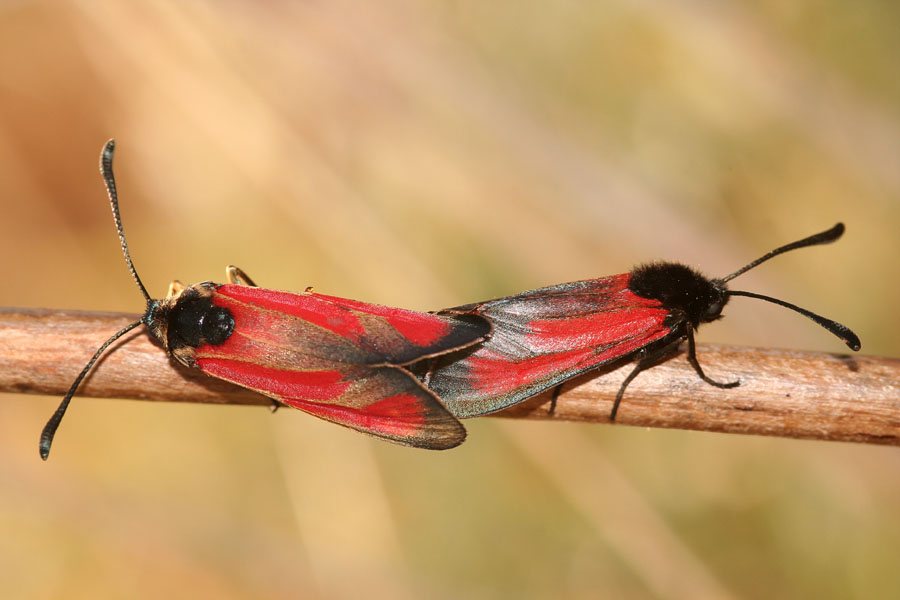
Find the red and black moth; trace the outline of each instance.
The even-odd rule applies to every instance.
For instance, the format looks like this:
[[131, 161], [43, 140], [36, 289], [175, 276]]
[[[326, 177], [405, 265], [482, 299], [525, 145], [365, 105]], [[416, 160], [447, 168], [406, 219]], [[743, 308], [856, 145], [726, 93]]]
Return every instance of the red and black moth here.
[[586, 371], [621, 361], [638, 360], [618, 391], [609, 418], [614, 420], [627, 386], [639, 373], [673, 351], [685, 338], [688, 343], [687, 359], [702, 380], [721, 389], [737, 386], [739, 382], [720, 383], [706, 376], [696, 358], [694, 332], [700, 324], [717, 320], [731, 296], [745, 296], [772, 302], [805, 315], [844, 341], [854, 351], [861, 349], [860, 340], [848, 327], [781, 300], [750, 292], [729, 290], [726, 283], [774, 256], [800, 248], [833, 242], [843, 235], [844, 225], [839, 223], [832, 228], [774, 250], [726, 277], [711, 280], [685, 265], [671, 262], [658, 262], [637, 267], [629, 273], [551, 286], [502, 298], [444, 310], [437, 313], [450, 316], [479, 316], [487, 318], [494, 328], [489, 339], [475, 348], [437, 358], [420, 377], [461, 419], [497, 412], [554, 387]]
[[470, 346], [486, 338], [491, 328], [484, 318], [430, 314], [355, 301], [310, 292], [294, 293], [258, 288], [239, 268], [227, 268], [228, 284], [205, 282], [185, 287], [175, 281], [164, 299], [151, 299], [134, 268], [122, 229], [113, 170], [114, 140], [110, 140], [104, 147], [99, 160], [126, 263], [148, 304], [143, 317], [107, 339], [80, 373], [43, 430], [40, 441], [40, 454], [46, 461], [56, 431], [74, 393], [99, 356], [119, 337], [143, 324], [177, 362], [260, 393], [275, 400], [333, 422], [399, 444], [430, 449], [448, 449], [463, 443], [466, 433], [461, 423], [406, 367], [419, 361]]

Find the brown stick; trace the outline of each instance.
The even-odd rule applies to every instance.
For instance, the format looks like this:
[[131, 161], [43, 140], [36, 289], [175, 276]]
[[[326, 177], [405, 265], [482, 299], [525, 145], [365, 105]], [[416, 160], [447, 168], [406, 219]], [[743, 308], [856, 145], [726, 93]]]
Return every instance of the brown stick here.
[[[37, 309], [0, 308], [0, 391], [63, 396], [83, 367], [102, 343], [114, 333], [139, 319], [140, 315]], [[272, 405], [272, 400], [255, 393], [205, 375], [198, 370], [186, 368], [168, 358], [163, 348], [151, 338], [144, 327], [139, 327], [116, 342], [100, 358], [77, 391], [76, 396], [232, 404]]]
[[[741, 379], [741, 386], [723, 391], [702, 382], [681, 355], [640, 374], [629, 387], [617, 418], [617, 424], [900, 445], [900, 359], [707, 345], [698, 347], [698, 357], [708, 374], [719, 380]], [[91, 355], [109, 336], [140, 317], [133, 315], [87, 312], [0, 308], [0, 391], [62, 396]], [[273, 405], [270, 399], [178, 365], [141, 328], [114, 343], [79, 389], [77, 396], [106, 397], [228, 404]], [[593, 373], [566, 383], [552, 415], [548, 413], [550, 394], [544, 394], [501, 412], [496, 416], [609, 423], [608, 415], [615, 395], [630, 366]]]

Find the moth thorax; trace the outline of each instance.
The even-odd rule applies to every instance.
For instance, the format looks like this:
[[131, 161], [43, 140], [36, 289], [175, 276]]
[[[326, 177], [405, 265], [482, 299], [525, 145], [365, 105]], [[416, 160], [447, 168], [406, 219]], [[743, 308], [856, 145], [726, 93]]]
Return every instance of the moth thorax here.
[[226, 308], [217, 305], [212, 302], [212, 293], [217, 285], [207, 282], [189, 286], [176, 296], [171, 296], [162, 300], [149, 302], [145, 321], [152, 334], [163, 343], [172, 355], [180, 362], [189, 366], [193, 365], [194, 349], [204, 345], [219, 345], [225, 342], [233, 333], [235, 326], [233, 314]]
[[668, 310], [682, 312], [695, 328], [702, 322], [709, 322], [718, 319], [728, 299], [724, 284], [707, 278], [693, 269], [682, 264], [663, 262], [638, 266], [630, 273], [629, 290], [640, 297], [659, 301]]
[[202, 345], [219, 345], [225, 342], [234, 330], [234, 319], [230, 311], [226, 308], [214, 305], [209, 297], [202, 297], [186, 299], [182, 296], [169, 313], [169, 320], [168, 333], [170, 346], [181, 344], [196, 348]]

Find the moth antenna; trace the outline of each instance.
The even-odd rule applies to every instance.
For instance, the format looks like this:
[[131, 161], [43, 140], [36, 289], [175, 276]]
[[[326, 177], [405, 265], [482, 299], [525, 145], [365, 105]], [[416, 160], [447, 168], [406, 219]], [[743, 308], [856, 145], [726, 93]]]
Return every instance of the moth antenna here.
[[826, 318], [790, 303], [771, 297], [750, 292], [727, 290], [725, 295], [732, 296], [744, 296], [764, 300], [788, 308], [805, 316], [812, 320], [839, 338], [846, 343], [848, 347], [855, 351], [861, 350], [861, 343], [857, 335], [847, 327], [835, 321]]
[[[114, 217], [117, 232], [126, 263], [131, 274], [148, 303], [152, 301], [133, 264], [125, 237], [118, 205], [117, 189], [113, 169], [113, 162], [115, 147], [115, 140], [111, 139], [106, 142], [101, 152], [99, 164], [100, 172], [103, 178]], [[105, 350], [115, 341], [144, 322], [142, 319], [129, 325], [112, 336], [99, 348], [72, 384], [62, 401], [43, 429], [40, 439], [40, 454], [43, 460], [47, 460], [54, 436], [73, 396], [82, 381]]]
[[825, 244], [833, 242], [840, 238], [843, 234], [845, 230], [843, 223], [837, 223], [835, 226], [828, 230], [780, 247], [766, 254], [726, 277], [720, 278], [717, 281], [725, 283], [764, 262], [780, 254], [797, 249], [809, 246]]
[[75, 380], [62, 401], [43, 429], [40, 439], [40, 455], [43, 460], [47, 460], [56, 431], [67, 409], [71, 399], [81, 382], [104, 351], [114, 342], [125, 334], [143, 323], [142, 319], [129, 325], [112, 336], [99, 348]]
[[152, 300], [134, 267], [126, 241], [118, 205], [117, 191], [113, 168], [113, 159], [115, 147], [115, 139], [109, 139], [103, 147], [100, 158], [100, 171], [105, 183], [123, 253], [129, 270], [142, 293], [148, 302]]
[[[847, 327], [839, 323], [782, 300], [760, 294], [744, 291], [726, 290], [726, 296], [744, 296], [764, 300], [785, 307], [801, 314], [812, 320], [842, 340], [854, 351], [858, 351], [861, 347], [861, 343], [857, 335]], [[841, 237], [846, 229], [843, 223], [838, 223], [830, 229], [775, 249], [731, 274], [714, 281], [723, 284], [766, 261], [780, 254], [804, 247], [832, 243]]]

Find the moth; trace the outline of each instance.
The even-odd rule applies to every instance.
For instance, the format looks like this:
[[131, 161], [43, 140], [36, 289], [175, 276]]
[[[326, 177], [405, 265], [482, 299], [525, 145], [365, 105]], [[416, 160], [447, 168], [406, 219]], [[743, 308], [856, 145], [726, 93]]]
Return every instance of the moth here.
[[122, 225], [113, 170], [114, 140], [108, 141], [101, 152], [100, 164], [126, 264], [146, 301], [144, 317], [111, 336], [96, 352], [76, 379], [43, 430], [40, 441], [40, 456], [46, 460], [56, 431], [75, 392], [100, 355], [117, 339], [142, 324], [178, 363], [260, 393], [277, 401], [324, 419], [391, 442], [426, 449], [448, 449], [464, 442], [465, 428], [436, 395], [407, 370], [410, 365], [476, 344], [490, 333], [490, 325], [481, 317], [439, 315], [361, 302], [306, 291], [299, 293], [261, 289], [237, 267], [227, 267], [227, 284], [205, 282], [184, 286], [175, 281], [164, 299], [151, 298], [133, 266]]
[[425, 384], [440, 396], [454, 414], [464, 419], [493, 413], [549, 390], [580, 374], [619, 361], [636, 360], [636, 365], [620, 386], [609, 417], [614, 420], [628, 384], [639, 374], [675, 349], [686, 338], [688, 361], [702, 380], [721, 389], [740, 385], [737, 381], [722, 383], [707, 377], [696, 358], [694, 332], [701, 324], [718, 320], [731, 297], [744, 296], [771, 302], [803, 314], [842, 340], [855, 352], [862, 346], [858, 337], [846, 326], [779, 299], [744, 291], [729, 290], [728, 282], [773, 257], [796, 249], [834, 242], [845, 232], [841, 222], [828, 230], [778, 248], [725, 277], [710, 279], [682, 263], [656, 262], [637, 267], [628, 273], [550, 286], [502, 298], [441, 310], [438, 315], [458, 317], [484, 317], [494, 328], [488, 340], [470, 349], [440, 357], [418, 371]]

